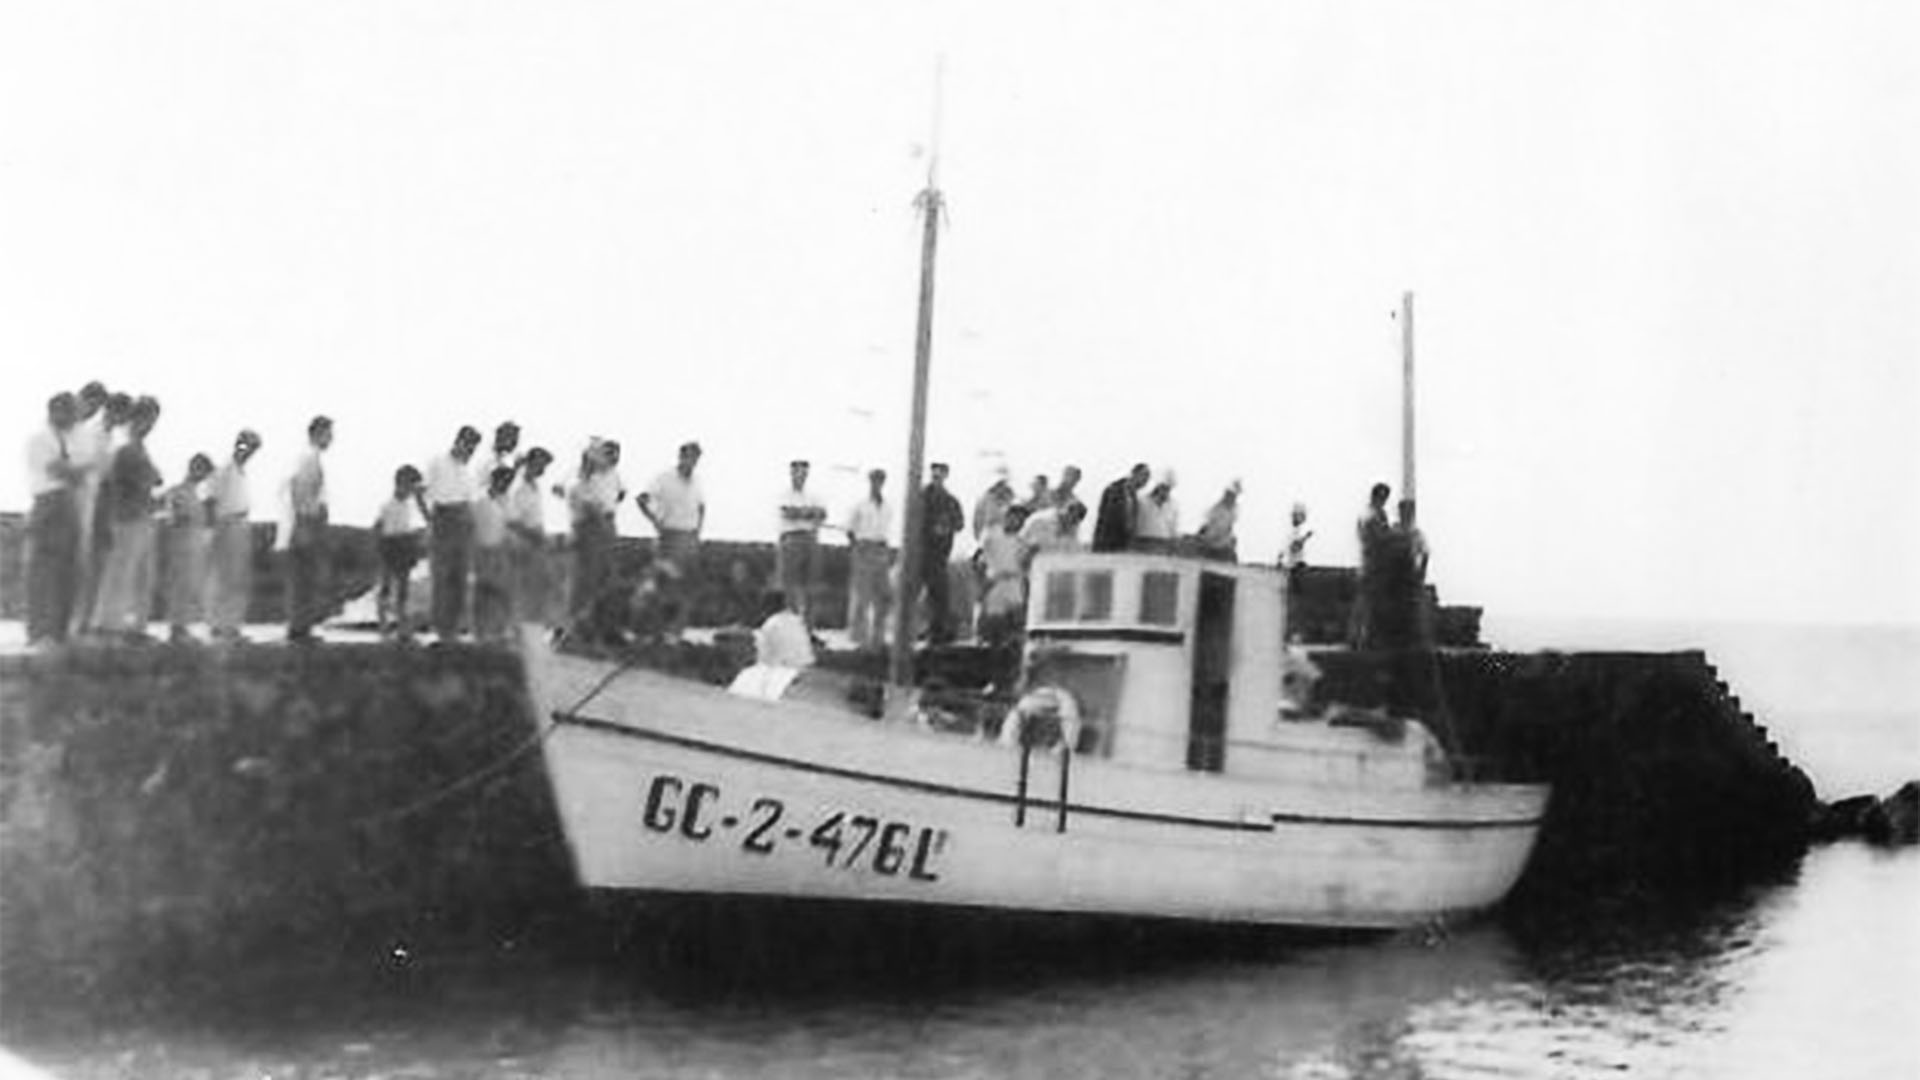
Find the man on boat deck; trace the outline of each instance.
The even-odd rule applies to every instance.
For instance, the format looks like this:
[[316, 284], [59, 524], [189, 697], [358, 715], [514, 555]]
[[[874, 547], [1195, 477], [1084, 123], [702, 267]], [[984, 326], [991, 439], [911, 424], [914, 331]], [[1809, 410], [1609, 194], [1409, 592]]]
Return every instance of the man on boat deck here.
[[856, 647], [880, 647], [884, 645], [887, 616], [891, 605], [890, 574], [892, 560], [888, 542], [892, 518], [892, 506], [884, 498], [885, 470], [875, 468], [869, 471], [869, 494], [850, 509], [846, 525], [850, 546], [850, 581], [848, 619], [849, 636]]
[[1375, 483], [1370, 492], [1368, 509], [1356, 522], [1356, 533], [1360, 548], [1360, 565], [1358, 586], [1349, 621], [1349, 645], [1354, 648], [1369, 648], [1374, 636], [1374, 624], [1382, 587], [1381, 560], [1384, 543], [1392, 532], [1385, 508], [1392, 491], [1386, 483]]
[[60, 638], [85, 630], [91, 623], [93, 602], [96, 598], [100, 563], [95, 527], [101, 488], [115, 448], [105, 409], [112, 396], [102, 382], [90, 381], [80, 389], [76, 402], [75, 420], [66, 439], [67, 458], [76, 470], [71, 488], [79, 524], [73, 601], [70, 606], [69, 625], [62, 628]]
[[473, 546], [473, 503], [481, 494], [470, 462], [482, 438], [477, 428], [461, 426], [450, 450], [431, 459], [425, 471], [425, 498], [429, 509], [432, 618], [437, 637], [442, 641], [454, 640], [460, 633], [466, 612]]
[[778, 499], [778, 525], [777, 574], [787, 607], [804, 620], [810, 618], [812, 596], [815, 591], [819, 568], [818, 531], [828, 514], [824, 500], [806, 487], [810, 472], [810, 462], [800, 459], [790, 461], [790, 482]]
[[1015, 506], [1004, 520], [991, 526], [983, 536], [977, 556], [985, 582], [976, 632], [981, 643], [990, 646], [1002, 646], [1016, 642], [1024, 623], [1026, 570], [1030, 552], [1019, 536], [1027, 521], [1026, 508]]
[[965, 513], [959, 502], [946, 487], [949, 469], [945, 463], [935, 462], [930, 466], [930, 479], [923, 492], [923, 509], [920, 568], [928, 603], [928, 640], [934, 644], [951, 643], [956, 636], [951, 590], [951, 558], [955, 537], [966, 525]]
[[1055, 497], [1050, 485], [1049, 478], [1044, 474], [1037, 474], [1032, 479], [1029, 498], [1022, 504], [1030, 515], [1055, 505]]
[[1209, 557], [1233, 561], [1237, 560], [1237, 540], [1235, 534], [1239, 509], [1237, 502], [1243, 486], [1237, 478], [1224, 491], [1221, 497], [1208, 511], [1196, 538], [1202, 553]]
[[1125, 551], [1134, 539], [1140, 490], [1146, 486], [1151, 476], [1150, 468], [1142, 462], [1134, 465], [1129, 474], [1113, 482], [1103, 490], [1098, 508], [1091, 550], [1098, 552]]
[[1140, 499], [1137, 505], [1133, 545], [1136, 549], [1154, 551], [1172, 551], [1179, 535], [1179, 520], [1178, 507], [1172, 496], [1175, 481], [1172, 472], [1166, 472], [1153, 486], [1146, 497]]

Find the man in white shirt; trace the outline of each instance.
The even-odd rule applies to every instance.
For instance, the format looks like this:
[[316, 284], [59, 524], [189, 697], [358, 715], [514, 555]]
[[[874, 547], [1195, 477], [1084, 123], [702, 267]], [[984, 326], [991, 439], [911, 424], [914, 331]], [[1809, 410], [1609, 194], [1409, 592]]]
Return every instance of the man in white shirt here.
[[521, 460], [519, 478], [514, 482], [508, 498], [507, 519], [512, 554], [513, 600], [513, 618], [544, 623], [549, 620], [546, 555], [545, 497], [539, 485], [552, 459], [550, 452], [541, 447], [533, 447]]
[[618, 441], [594, 437], [583, 454], [577, 479], [566, 491], [572, 526], [574, 558], [569, 607], [570, 633], [591, 641], [614, 633], [611, 620], [599, 617], [602, 610], [610, 607], [611, 551], [617, 535], [616, 512], [627, 493], [617, 468], [622, 450]]
[[104, 560], [100, 545], [99, 493], [115, 449], [106, 409], [111, 395], [102, 382], [91, 381], [80, 389], [74, 423], [66, 439], [69, 458], [78, 471], [71, 487], [79, 525], [73, 608], [68, 629], [72, 634], [86, 630], [90, 621]]
[[824, 501], [806, 488], [810, 470], [809, 461], [795, 460], [790, 463], [790, 483], [778, 499], [778, 578], [788, 609], [804, 620], [810, 618], [811, 602], [819, 569], [818, 530], [828, 514]]
[[1179, 533], [1178, 508], [1171, 494], [1174, 484], [1173, 476], [1169, 472], [1157, 480], [1144, 498], [1140, 499], [1136, 512], [1134, 546], [1139, 549], [1165, 551], [1171, 550]]
[[232, 642], [239, 640], [251, 597], [254, 544], [252, 532], [250, 491], [245, 465], [263, 444], [259, 435], [250, 429], [238, 432], [231, 459], [217, 468], [207, 484], [213, 517], [206, 612], [214, 640]]
[[882, 495], [887, 473], [879, 468], [869, 472], [869, 494], [850, 510], [846, 527], [850, 543], [850, 589], [847, 630], [856, 647], [880, 647], [884, 645], [886, 620], [891, 605], [890, 572], [892, 558], [888, 542], [892, 518], [892, 507]]
[[450, 450], [430, 460], [425, 470], [425, 497], [430, 517], [430, 546], [433, 622], [438, 640], [451, 641], [460, 634], [466, 610], [472, 563], [474, 521], [471, 506], [480, 493], [473, 473], [472, 458], [481, 441], [481, 434], [471, 426], [461, 426]]
[[333, 421], [325, 416], [315, 416], [308, 426], [309, 443], [288, 483], [291, 518], [288, 545], [288, 642], [309, 643], [316, 639], [312, 628], [324, 618], [327, 601], [327, 530], [329, 522], [328, 497], [322, 456], [333, 440]]
[[699, 543], [706, 508], [704, 494], [693, 474], [703, 452], [697, 442], [687, 442], [679, 448], [677, 466], [660, 474], [636, 499], [642, 513], [655, 528], [658, 536], [657, 557], [674, 565], [684, 583], [696, 578]]
[[27, 526], [26, 574], [28, 581], [28, 644], [58, 643], [67, 640], [76, 599], [80, 535], [80, 523], [75, 492], [86, 472], [74, 459], [72, 442], [79, 408], [73, 394], [59, 393], [47, 402], [47, 424], [30, 438], [27, 449], [28, 482], [32, 503]]

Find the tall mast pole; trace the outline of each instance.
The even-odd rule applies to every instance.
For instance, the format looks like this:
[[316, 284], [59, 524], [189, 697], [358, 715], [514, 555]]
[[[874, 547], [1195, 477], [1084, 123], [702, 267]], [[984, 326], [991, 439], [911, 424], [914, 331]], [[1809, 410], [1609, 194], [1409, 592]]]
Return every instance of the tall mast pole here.
[[[924, 461], [938, 224], [943, 202], [937, 183], [940, 94], [944, 62], [936, 70], [934, 138], [930, 153], [927, 185], [915, 200], [923, 216], [923, 228], [910, 434], [906, 469], [900, 594], [897, 599], [888, 677], [895, 686], [910, 686], [913, 681], [913, 643], [915, 635], [917, 600], [923, 574], [921, 540], [925, 508], [921, 490]], [[945, 566], [931, 569], [945, 574]]]
[[1401, 487], [1403, 500], [1416, 500], [1415, 441], [1415, 402], [1414, 293], [1408, 291], [1403, 293], [1401, 318], [1403, 365], [1402, 468]]

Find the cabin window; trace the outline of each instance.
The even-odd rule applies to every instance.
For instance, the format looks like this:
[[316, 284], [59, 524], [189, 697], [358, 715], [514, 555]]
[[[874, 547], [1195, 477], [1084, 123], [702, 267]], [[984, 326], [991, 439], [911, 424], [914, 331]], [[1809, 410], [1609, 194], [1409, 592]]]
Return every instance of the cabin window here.
[[1113, 601], [1113, 576], [1110, 571], [1088, 572], [1084, 575], [1079, 618], [1082, 622], [1105, 621], [1112, 619]]
[[1044, 619], [1048, 621], [1067, 621], [1073, 618], [1076, 599], [1076, 575], [1070, 572], [1050, 572], [1046, 579]]
[[1139, 621], [1148, 625], [1171, 626], [1177, 624], [1179, 575], [1171, 572], [1150, 571], [1143, 574]]

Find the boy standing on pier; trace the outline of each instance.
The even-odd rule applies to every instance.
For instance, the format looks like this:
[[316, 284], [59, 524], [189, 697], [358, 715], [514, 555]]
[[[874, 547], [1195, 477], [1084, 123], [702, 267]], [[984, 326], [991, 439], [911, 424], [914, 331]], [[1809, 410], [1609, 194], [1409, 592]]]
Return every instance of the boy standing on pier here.
[[196, 642], [189, 625], [204, 618], [205, 600], [208, 594], [207, 557], [210, 534], [210, 503], [206, 496], [205, 483], [213, 472], [212, 460], [203, 454], [194, 454], [190, 460], [186, 478], [166, 491], [162, 497], [168, 520], [166, 572], [166, 606], [170, 629], [169, 640], [175, 644]]
[[476, 638], [481, 641], [498, 642], [505, 639], [510, 620], [511, 572], [508, 521], [508, 497], [516, 472], [513, 466], [501, 466], [490, 471], [486, 495], [475, 502], [473, 507], [474, 539], [472, 619]]
[[425, 512], [422, 500], [422, 479], [418, 468], [405, 464], [395, 471], [392, 497], [382, 505], [374, 526], [380, 573], [376, 601], [377, 619], [382, 636], [402, 641], [410, 640], [412, 632], [408, 614], [408, 599], [411, 575], [425, 551]]

